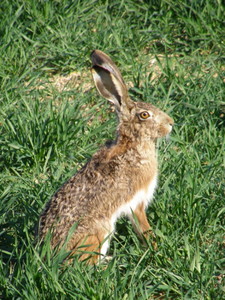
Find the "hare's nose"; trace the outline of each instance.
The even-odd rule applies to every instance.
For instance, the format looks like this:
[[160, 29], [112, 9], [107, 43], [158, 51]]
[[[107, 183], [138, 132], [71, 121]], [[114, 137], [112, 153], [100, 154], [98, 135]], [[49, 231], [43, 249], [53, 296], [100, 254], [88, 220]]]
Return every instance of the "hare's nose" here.
[[174, 125], [174, 120], [171, 118], [170, 117], [169, 124], [171, 127]]

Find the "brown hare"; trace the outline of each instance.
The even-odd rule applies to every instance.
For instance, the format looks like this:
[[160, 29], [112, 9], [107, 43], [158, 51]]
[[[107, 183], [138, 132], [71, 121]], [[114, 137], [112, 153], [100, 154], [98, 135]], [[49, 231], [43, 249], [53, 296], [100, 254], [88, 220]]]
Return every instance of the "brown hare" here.
[[[47, 205], [40, 218], [39, 227], [39, 237], [43, 240], [49, 230], [51, 231], [51, 247], [61, 246], [67, 238], [70, 231], [71, 235], [68, 239], [66, 249], [73, 253], [81, 253], [80, 259], [83, 260], [90, 256], [89, 263], [97, 263], [100, 257], [106, 255], [109, 244], [109, 238], [114, 231], [117, 219], [123, 215], [128, 216], [132, 222], [135, 230], [140, 237], [147, 237], [151, 232], [151, 228], [148, 222], [145, 211], [152, 199], [157, 183], [157, 162], [156, 139], [167, 135], [172, 131], [173, 119], [159, 109], [149, 103], [135, 102], [129, 98], [128, 91], [121, 74], [114, 62], [104, 53], [98, 49], [91, 53], [93, 79], [100, 94], [114, 104], [119, 120], [116, 139], [108, 143], [95, 153], [85, 166], [62, 186], [56, 193]], [[72, 226], [76, 226], [75, 230], [71, 233]]]

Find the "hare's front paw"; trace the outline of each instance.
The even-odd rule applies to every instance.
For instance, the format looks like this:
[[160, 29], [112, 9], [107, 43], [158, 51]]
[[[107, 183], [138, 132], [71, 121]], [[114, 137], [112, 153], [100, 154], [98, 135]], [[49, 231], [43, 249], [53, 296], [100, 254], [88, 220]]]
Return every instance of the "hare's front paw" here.
[[149, 244], [149, 243], [153, 246], [154, 250], [157, 250], [158, 246], [157, 245], [156, 238], [154, 232], [150, 229], [147, 230], [143, 232], [143, 236], [144, 244]]

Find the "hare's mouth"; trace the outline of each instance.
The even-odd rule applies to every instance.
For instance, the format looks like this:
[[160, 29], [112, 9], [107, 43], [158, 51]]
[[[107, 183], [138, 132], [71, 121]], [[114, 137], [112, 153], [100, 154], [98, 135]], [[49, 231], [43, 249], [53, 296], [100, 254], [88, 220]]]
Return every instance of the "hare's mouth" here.
[[174, 125], [170, 124], [168, 126], [169, 133], [171, 133], [173, 126]]
[[173, 126], [174, 125], [169, 124], [168, 127], [168, 132], [165, 137], [167, 142], [168, 141], [170, 140], [170, 134], [172, 130]]
[[165, 134], [164, 133], [165, 136], [171, 133], [173, 126], [172, 124], [166, 124], [163, 129]]

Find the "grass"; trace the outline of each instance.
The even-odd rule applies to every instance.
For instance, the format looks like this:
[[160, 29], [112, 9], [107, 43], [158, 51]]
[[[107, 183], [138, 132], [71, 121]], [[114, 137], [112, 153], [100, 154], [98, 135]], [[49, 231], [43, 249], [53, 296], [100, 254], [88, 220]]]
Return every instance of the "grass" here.
[[[2, 0], [0, 6], [1, 26], [0, 67], [0, 227], [0, 298], [5, 299], [190, 299], [225, 299], [225, 252], [224, 231], [225, 227], [224, 176], [225, 121], [224, 82], [225, 67], [224, 62], [224, 18], [225, 8], [221, 0], [189, 1], [131, 1], [66, 1]], [[152, 103], [170, 113], [176, 123], [169, 143], [163, 140], [159, 142], [160, 180], [153, 205], [148, 209], [148, 217], [155, 233], [158, 246], [156, 251], [151, 245], [143, 247], [133, 232], [131, 225], [125, 218], [117, 223], [117, 232], [111, 243], [110, 252], [113, 258], [108, 265], [89, 267], [74, 260], [73, 265], [62, 266], [62, 261], [66, 254], [62, 251], [57, 254], [51, 253], [48, 243], [42, 248], [34, 242], [34, 230], [43, 207], [57, 188], [88, 160], [100, 145], [115, 134], [115, 118], [106, 102], [99, 97], [91, 84], [89, 54], [95, 47], [105, 51], [113, 57], [120, 67], [134, 98]], [[72, 82], [66, 79], [72, 75]]]

